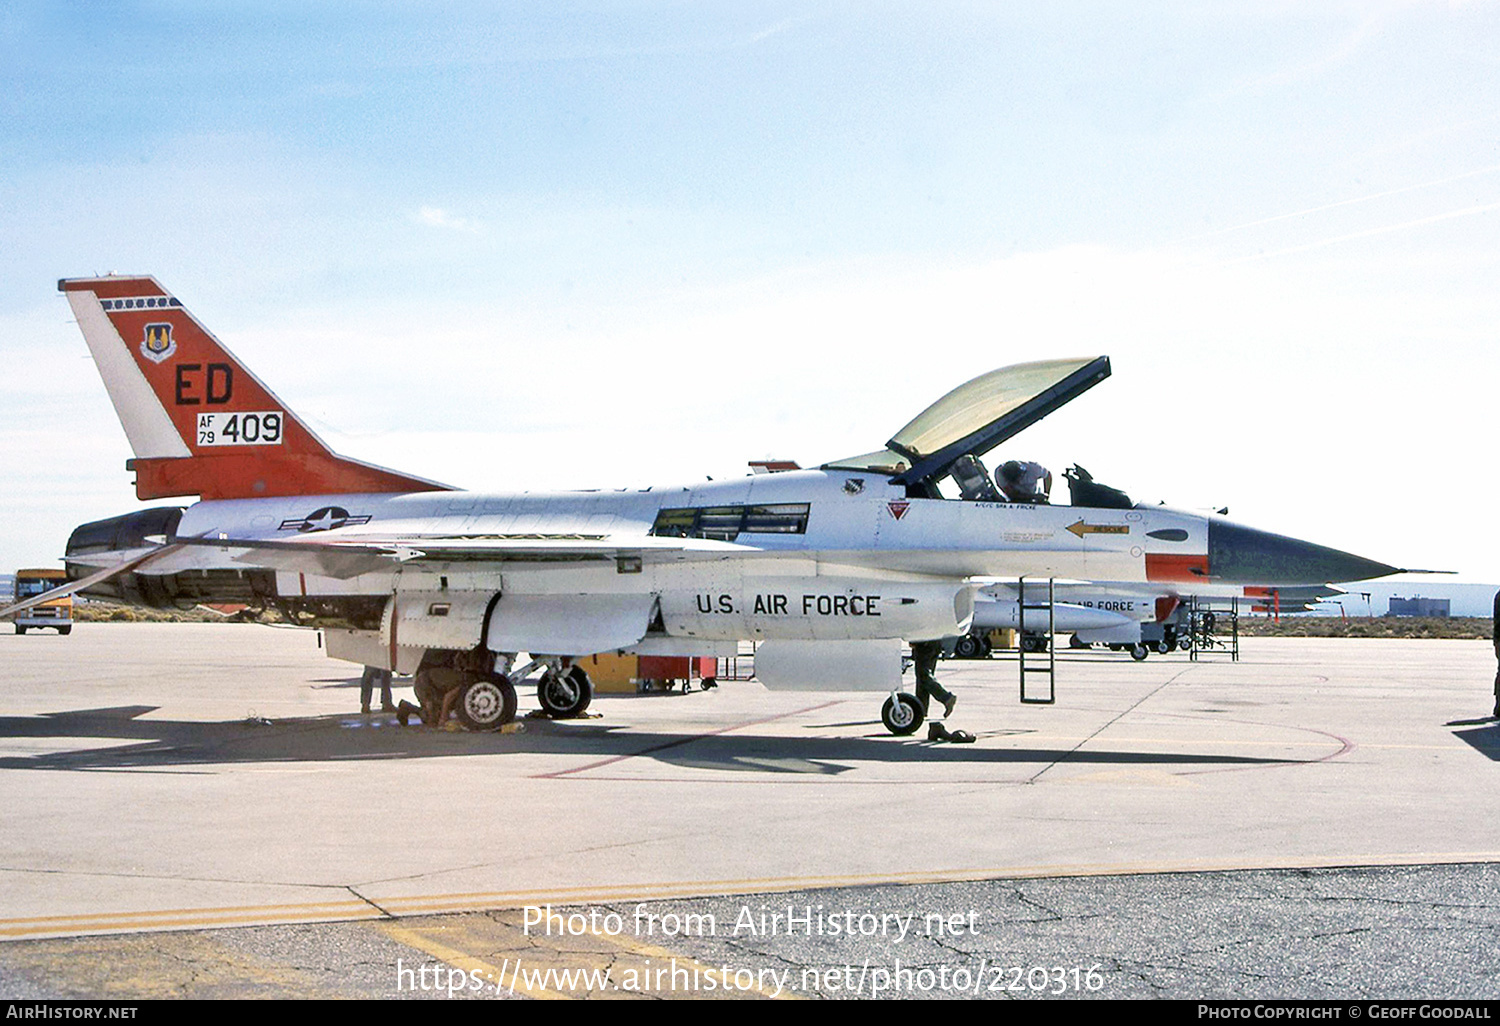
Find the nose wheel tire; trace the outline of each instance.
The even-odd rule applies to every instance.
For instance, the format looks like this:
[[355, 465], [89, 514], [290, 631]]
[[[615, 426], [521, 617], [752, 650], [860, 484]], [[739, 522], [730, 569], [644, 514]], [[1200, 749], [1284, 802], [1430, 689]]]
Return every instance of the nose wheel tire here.
[[1141, 644], [1137, 644], [1130, 647], [1130, 653], [1132, 660], [1141, 661], [1147, 658], [1148, 651], [1145, 645]]
[[919, 729], [925, 717], [920, 701], [915, 696], [903, 692], [888, 698], [882, 709], [882, 720], [885, 726], [893, 735], [900, 736], [910, 735]]
[[593, 686], [585, 671], [580, 666], [570, 666], [559, 674], [549, 670], [538, 683], [537, 698], [544, 712], [550, 717], [556, 719], [573, 718], [581, 715], [590, 705], [593, 695]]
[[478, 731], [493, 731], [514, 720], [518, 703], [515, 688], [502, 676], [484, 676], [465, 685], [458, 699], [456, 710], [458, 718], [468, 729]]

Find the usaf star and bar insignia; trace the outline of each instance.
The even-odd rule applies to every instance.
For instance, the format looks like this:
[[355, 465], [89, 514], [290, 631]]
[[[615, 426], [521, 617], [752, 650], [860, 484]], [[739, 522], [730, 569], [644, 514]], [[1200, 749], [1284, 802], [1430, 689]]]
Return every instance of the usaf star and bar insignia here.
[[286, 531], [294, 530], [300, 533], [331, 530], [351, 525], [360, 525], [370, 522], [371, 515], [353, 515], [345, 508], [338, 506], [325, 506], [301, 518], [284, 520], [280, 525], [279, 530]]

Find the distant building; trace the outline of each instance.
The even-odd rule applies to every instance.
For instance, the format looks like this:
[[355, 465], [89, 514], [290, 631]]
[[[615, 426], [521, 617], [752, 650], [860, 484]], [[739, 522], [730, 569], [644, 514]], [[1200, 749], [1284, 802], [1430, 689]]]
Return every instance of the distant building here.
[[1439, 599], [1416, 596], [1405, 598], [1398, 596], [1390, 596], [1387, 616], [1439, 617], [1446, 618], [1450, 616], [1451, 600], [1446, 598]]
[[1493, 600], [1500, 583], [1457, 582], [1451, 579], [1369, 581], [1348, 583], [1334, 582], [1347, 593], [1319, 606], [1316, 611], [1318, 615], [1349, 616], [1378, 616], [1385, 613], [1390, 599], [1413, 593], [1450, 600], [1449, 617], [1486, 618], [1491, 616]]

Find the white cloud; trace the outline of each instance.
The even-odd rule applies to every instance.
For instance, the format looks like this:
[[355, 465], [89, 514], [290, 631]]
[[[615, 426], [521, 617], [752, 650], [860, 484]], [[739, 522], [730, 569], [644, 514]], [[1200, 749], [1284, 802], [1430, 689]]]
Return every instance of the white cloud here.
[[440, 207], [422, 206], [415, 215], [415, 220], [422, 224], [433, 227], [450, 229], [473, 234], [480, 234], [483, 226], [477, 221], [456, 217]]

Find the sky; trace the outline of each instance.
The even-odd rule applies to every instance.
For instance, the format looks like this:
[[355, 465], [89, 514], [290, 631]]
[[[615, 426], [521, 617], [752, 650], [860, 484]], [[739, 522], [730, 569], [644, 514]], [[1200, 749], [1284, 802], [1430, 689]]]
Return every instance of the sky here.
[[811, 465], [876, 449], [937, 396], [993, 367], [1043, 358], [1108, 354], [1113, 377], [991, 455], [1066, 467], [1076, 462], [1139, 501], [1228, 510], [1236, 520], [1402, 566], [1457, 570], [1461, 580], [1500, 581], [1494, 438], [1500, 338], [1500, 6], [1478, 2], [1042, 3], [32, 3], [0, 6], [0, 569], [57, 562], [73, 525], [140, 508], [123, 463], [131, 454], [56, 281], [110, 271], [153, 274], [340, 453], [484, 491], [635, 487], [743, 475], [748, 460], [775, 457]]

